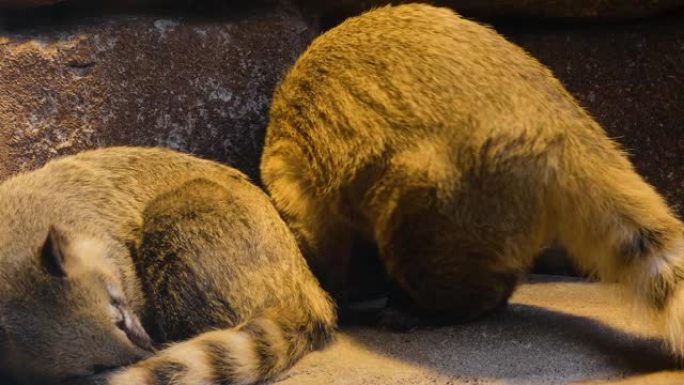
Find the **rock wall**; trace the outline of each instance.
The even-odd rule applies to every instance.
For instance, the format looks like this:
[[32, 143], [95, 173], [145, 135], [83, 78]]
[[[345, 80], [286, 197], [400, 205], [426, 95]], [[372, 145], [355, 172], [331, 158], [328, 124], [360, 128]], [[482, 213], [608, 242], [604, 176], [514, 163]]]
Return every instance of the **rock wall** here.
[[680, 215], [684, 216], [684, 14], [624, 24], [587, 25], [563, 25], [559, 26], [510, 24], [500, 25], [498, 29], [510, 39], [520, 45], [550, 68], [576, 98], [602, 125], [611, 137], [621, 143], [639, 172], [662, 193]]
[[[321, 29], [315, 21], [347, 6], [361, 8], [378, 2], [347, 0], [326, 3], [301, 0], [302, 9], [278, 0], [259, 0], [259, 8], [247, 6], [245, 1], [224, 2], [216, 0], [196, 4], [240, 4], [243, 8], [199, 15], [179, 11], [139, 8], [142, 0], [106, 1], [121, 6], [118, 11], [99, 12], [93, 2], [66, 0], [55, 6], [22, 12], [22, 18], [6, 17], [4, 25], [0, 24], [0, 178], [37, 167], [53, 157], [95, 147], [120, 144], [163, 145], [229, 163], [257, 178], [258, 163], [270, 96], [280, 76]], [[658, 17], [620, 23], [595, 23], [587, 24], [496, 20], [493, 26], [548, 65], [587, 109], [627, 149], [640, 172], [661, 191], [680, 213], [684, 212], [684, 12], [680, 11]], [[625, 1], [585, 0], [572, 1], [512, 0], [489, 1], [445, 0], [439, 4], [455, 5], [462, 12], [489, 17], [506, 16], [582, 17], [588, 18], [645, 16], [682, 5], [684, 0]], [[0, 0], [0, 6], [41, 5], [51, 0]], [[150, 0], [157, 4], [180, 4], [181, 0]], [[88, 12], [78, 13], [89, 3]]]
[[[451, 7], [464, 14], [482, 17], [512, 17], [555, 18], [578, 20], [615, 19], [625, 19], [640, 18], [675, 9], [684, 5], [684, 0], [496, 0], [492, 1], [474, 0], [341, 0], [331, 1], [309, 0], [294, 0], [297, 4], [306, 8], [311, 12], [320, 12], [328, 15], [357, 13], [375, 7], [391, 3], [423, 2], [441, 6]], [[155, 5], [170, 6], [197, 4], [215, 6], [225, 4], [278, 4], [283, 2], [278, 0], [202, 0], [198, 1], [184, 0], [103, 0], [96, 3], [89, 0], [0, 0], [0, 8], [19, 9], [46, 6], [64, 2], [76, 4], [80, 7], [93, 7], [112, 6], [128, 9], [143, 6]]]
[[232, 164], [256, 179], [260, 151], [270, 96], [279, 78], [311, 39], [314, 32], [297, 14], [281, 10], [224, 19], [114, 15], [84, 19], [77, 22], [40, 27], [0, 34], [0, 177], [38, 167], [53, 157], [95, 147], [126, 144], [163, 146], [193, 153]]

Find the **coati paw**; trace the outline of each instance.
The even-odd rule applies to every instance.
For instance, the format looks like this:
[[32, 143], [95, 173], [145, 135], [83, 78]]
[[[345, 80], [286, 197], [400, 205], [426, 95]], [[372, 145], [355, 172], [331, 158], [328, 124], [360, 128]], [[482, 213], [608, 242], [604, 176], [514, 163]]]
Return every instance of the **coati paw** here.
[[400, 307], [389, 306], [382, 310], [379, 317], [378, 326], [387, 330], [399, 332], [406, 332], [418, 329], [422, 329], [456, 325], [471, 322], [505, 311], [508, 304], [508, 299], [501, 301], [497, 306], [485, 312], [480, 313], [474, 316], [459, 313], [441, 312], [429, 312], [413, 307]]
[[378, 322], [378, 326], [383, 329], [395, 332], [409, 332], [421, 328], [423, 328], [429, 325], [424, 317], [397, 308], [387, 307], [380, 312]]
[[419, 328], [424, 325], [428, 324], [423, 316], [400, 307], [390, 306], [383, 304], [379, 306], [366, 307], [362, 307], [357, 304], [340, 309], [339, 313], [338, 320], [341, 325], [346, 325], [361, 326], [377, 328], [398, 332], [407, 332]]

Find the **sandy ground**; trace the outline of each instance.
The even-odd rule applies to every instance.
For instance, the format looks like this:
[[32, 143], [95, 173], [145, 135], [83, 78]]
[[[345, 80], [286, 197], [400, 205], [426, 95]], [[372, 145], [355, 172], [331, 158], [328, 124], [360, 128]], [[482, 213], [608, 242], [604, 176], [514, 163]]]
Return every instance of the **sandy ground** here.
[[276, 385], [403, 385], [562, 384], [566, 383], [597, 384], [645, 385], [684, 384], [684, 371], [678, 372], [676, 363], [662, 348], [654, 329], [640, 319], [638, 311], [621, 305], [616, 288], [610, 285], [583, 282], [566, 278], [536, 278], [518, 289], [507, 310], [472, 324], [406, 333], [394, 333], [362, 328], [342, 330], [337, 342], [324, 351], [309, 355], [277, 381]]

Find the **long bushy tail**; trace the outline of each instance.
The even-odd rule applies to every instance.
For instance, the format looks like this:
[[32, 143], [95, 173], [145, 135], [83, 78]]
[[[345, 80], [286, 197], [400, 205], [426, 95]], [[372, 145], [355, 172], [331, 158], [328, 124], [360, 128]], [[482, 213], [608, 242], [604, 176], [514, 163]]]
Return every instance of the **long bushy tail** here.
[[558, 165], [562, 174], [555, 189], [549, 193], [556, 201], [557, 219], [560, 224], [559, 236], [579, 265], [604, 280], [621, 282], [625, 287], [628, 295], [649, 314], [654, 315], [662, 328], [663, 336], [672, 351], [680, 357], [684, 357], [684, 226], [657, 192], [637, 174], [626, 157], [614, 143], [604, 136], [591, 141], [572, 143], [567, 147]]
[[112, 385], [180, 385], [211, 384], [221, 385], [234, 384], [248, 385], [272, 378], [291, 366], [307, 353], [323, 348], [332, 340], [335, 323], [335, 317], [332, 305], [327, 301], [321, 301], [306, 309], [289, 306], [285, 309], [273, 309], [235, 328], [206, 332], [190, 340], [170, 346], [152, 357], [114, 374], [106, 382]]

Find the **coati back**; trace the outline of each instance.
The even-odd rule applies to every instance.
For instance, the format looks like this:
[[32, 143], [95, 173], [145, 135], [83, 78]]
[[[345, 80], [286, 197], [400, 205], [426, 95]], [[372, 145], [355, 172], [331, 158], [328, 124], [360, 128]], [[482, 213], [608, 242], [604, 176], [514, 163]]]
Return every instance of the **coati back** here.
[[26, 383], [54, 383], [68, 379], [85, 384], [247, 384], [270, 378], [290, 366], [305, 353], [323, 347], [331, 338], [335, 321], [334, 308], [309, 271], [293, 237], [266, 196], [235, 169], [167, 150], [136, 148], [111, 148], [86, 152], [48, 163], [44, 168], [11, 178], [0, 185], [0, 328], [0, 368]]
[[622, 282], [636, 301], [658, 316], [668, 343], [675, 353], [684, 356], [684, 227], [662, 199], [635, 171], [625, 155], [544, 66], [489, 28], [462, 18], [448, 9], [416, 4], [379, 8], [346, 21], [314, 40], [282, 81], [274, 94], [261, 166], [262, 179], [324, 287], [345, 307], [350, 248], [357, 237], [374, 242], [387, 271], [409, 299], [408, 308], [435, 317], [464, 320], [476, 318], [505, 303], [540, 248], [555, 239], [562, 241], [580, 266], [604, 279]]

